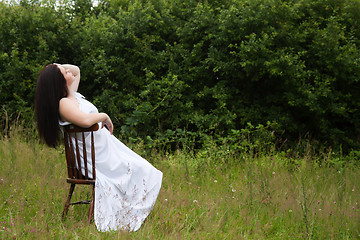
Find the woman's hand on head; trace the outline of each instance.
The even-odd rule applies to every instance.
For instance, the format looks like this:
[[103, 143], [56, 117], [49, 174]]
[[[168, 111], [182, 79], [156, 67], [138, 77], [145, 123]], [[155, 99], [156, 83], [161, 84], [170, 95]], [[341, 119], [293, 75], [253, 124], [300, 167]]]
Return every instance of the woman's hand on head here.
[[[66, 64], [52, 63], [56, 65], [61, 69], [62, 67], [63, 69], [62, 73], [64, 74], [69, 72], [70, 74], [71, 72], [71, 81], [67, 81], [68, 88], [72, 91], [77, 92], [79, 86], [80, 80], [80, 69], [78, 66], [71, 64]], [[65, 74], [64, 76], [66, 78], [67, 78]]]
[[111, 134], [113, 134], [113, 124], [110, 118], [111, 117], [107, 117], [107, 119], [105, 119], [102, 123], [102, 129], [105, 125], [106, 126], [110, 133]]

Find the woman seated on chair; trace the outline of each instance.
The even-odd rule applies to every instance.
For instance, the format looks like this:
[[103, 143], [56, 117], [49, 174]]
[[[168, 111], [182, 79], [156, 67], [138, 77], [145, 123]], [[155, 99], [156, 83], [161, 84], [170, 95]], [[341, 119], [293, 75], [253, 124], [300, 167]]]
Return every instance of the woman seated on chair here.
[[59, 144], [59, 135], [61, 126], [72, 124], [82, 127], [89, 127], [96, 123], [100, 124], [100, 129], [94, 133], [95, 141], [96, 163], [95, 203], [94, 212], [94, 219], [96, 227], [100, 231], [119, 230], [137, 231], [151, 211], [154, 205], [160, 190], [162, 181], [162, 172], [153, 167], [150, 163], [124, 145], [124, 144], [112, 135], [113, 125], [109, 116], [105, 113], [99, 113], [96, 107], [77, 92], [80, 81], [80, 69], [76, 66], [68, 64], [50, 64], [43, 68], [38, 78], [35, 101], [35, 113], [39, 135], [48, 146], [55, 147]]

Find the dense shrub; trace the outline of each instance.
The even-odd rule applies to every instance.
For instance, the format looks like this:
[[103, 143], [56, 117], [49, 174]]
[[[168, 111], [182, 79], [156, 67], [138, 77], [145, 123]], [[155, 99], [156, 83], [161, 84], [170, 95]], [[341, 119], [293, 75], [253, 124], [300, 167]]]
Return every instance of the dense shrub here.
[[80, 90], [102, 110], [108, 112], [113, 118], [117, 132], [131, 139], [147, 139], [152, 143], [157, 139], [163, 139], [162, 144], [181, 142], [188, 136], [200, 143], [204, 136], [224, 137], [233, 136], [234, 130], [245, 129], [249, 122], [255, 126], [269, 122], [277, 128], [267, 130], [288, 143], [296, 142], [300, 137], [309, 136], [319, 141], [324, 146], [340, 147], [344, 150], [358, 147], [360, 90], [359, 85], [360, 63], [359, 41], [360, 37], [360, 3], [356, 0], [280, 0], [230, 0], [216, 1], [174, 0], [170, 1], [158, 0], [103, 0], [94, 8], [89, 0], [75, 0], [59, 5], [45, 1], [22, 1], [18, 4], [0, 3], [0, 99], [3, 110], [15, 118], [20, 111], [24, 119], [31, 120], [35, 83], [39, 70], [48, 63], [54, 62], [78, 64], [82, 71], [82, 82]]

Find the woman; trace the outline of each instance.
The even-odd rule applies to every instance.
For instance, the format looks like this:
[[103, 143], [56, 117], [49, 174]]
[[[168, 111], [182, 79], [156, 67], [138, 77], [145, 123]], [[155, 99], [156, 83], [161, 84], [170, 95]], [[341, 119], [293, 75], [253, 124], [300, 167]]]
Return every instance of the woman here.
[[80, 70], [77, 66], [71, 65], [50, 64], [43, 69], [38, 77], [35, 101], [35, 113], [39, 135], [49, 146], [56, 147], [59, 142], [60, 127], [69, 124], [73, 124], [83, 127], [89, 127], [96, 123], [101, 124], [101, 128], [94, 133], [96, 158], [96, 176], [94, 218], [96, 227], [100, 231], [116, 230], [121, 229], [131, 231], [137, 231], [152, 209], [160, 190], [162, 179], [162, 173], [141, 157], [127, 147], [112, 135], [113, 129], [112, 121], [107, 114], [98, 112], [97, 108], [77, 92], [80, 80]]

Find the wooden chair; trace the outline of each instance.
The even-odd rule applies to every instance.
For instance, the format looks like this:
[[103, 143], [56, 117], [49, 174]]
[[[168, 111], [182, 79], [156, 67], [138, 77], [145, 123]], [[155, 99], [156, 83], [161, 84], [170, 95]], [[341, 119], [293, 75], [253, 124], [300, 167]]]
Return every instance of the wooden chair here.
[[[94, 136], [93, 132], [98, 130], [99, 128], [98, 124], [94, 124], [94, 125], [88, 128], [83, 128], [73, 125], [68, 125], [63, 128], [64, 136], [65, 151], [68, 173], [68, 177], [66, 181], [71, 184], [68, 195], [63, 212], [62, 217], [63, 221], [68, 211], [70, 205], [81, 204], [90, 204], [89, 208], [88, 217], [89, 225], [93, 216], [94, 210], [95, 184], [96, 175], [95, 172], [95, 155], [94, 140]], [[90, 201], [85, 201], [71, 202], [71, 198], [76, 184], [87, 185], [91, 185], [92, 189], [92, 197]], [[86, 147], [85, 138], [87, 135], [86, 141], [91, 141], [91, 156], [88, 156]], [[87, 163], [88, 157], [91, 157], [92, 165], [92, 177], [88, 171], [88, 165]], [[80, 154], [80, 150], [79, 145], [82, 145], [83, 159], [81, 159]], [[72, 142], [72, 136], [75, 139]], [[81, 170], [81, 169], [83, 169], [83, 174]]]

